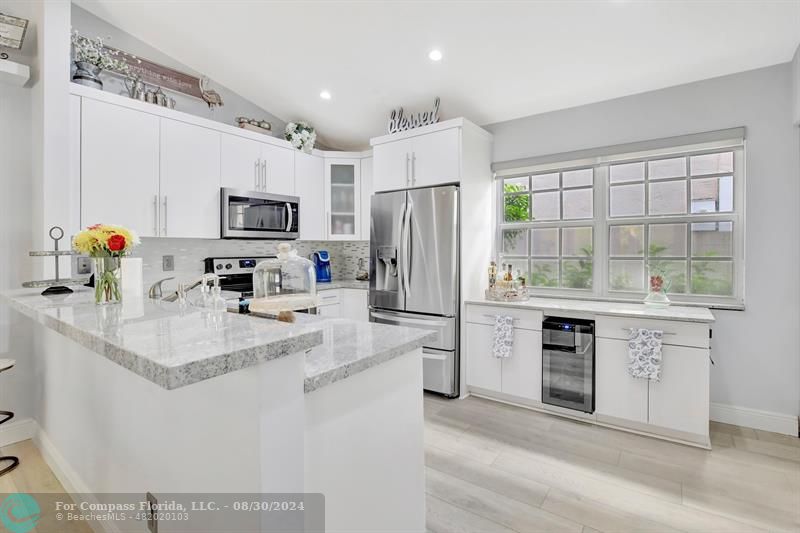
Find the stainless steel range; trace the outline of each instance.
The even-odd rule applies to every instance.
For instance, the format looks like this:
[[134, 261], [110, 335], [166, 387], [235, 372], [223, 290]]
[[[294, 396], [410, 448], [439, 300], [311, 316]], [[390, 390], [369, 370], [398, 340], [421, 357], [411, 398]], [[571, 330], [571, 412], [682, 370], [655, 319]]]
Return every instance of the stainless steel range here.
[[212, 273], [217, 274], [220, 278], [220, 286], [223, 291], [235, 292], [246, 298], [253, 296], [253, 271], [258, 263], [266, 259], [273, 258], [276, 256], [257, 256], [255, 257], [213, 257], [205, 259], [205, 273]]

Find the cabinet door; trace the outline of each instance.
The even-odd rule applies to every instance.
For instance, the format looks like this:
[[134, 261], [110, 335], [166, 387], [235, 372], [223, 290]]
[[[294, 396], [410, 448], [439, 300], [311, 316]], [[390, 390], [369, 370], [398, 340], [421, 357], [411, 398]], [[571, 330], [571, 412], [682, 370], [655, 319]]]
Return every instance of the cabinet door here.
[[221, 143], [221, 180], [222, 186], [249, 191], [263, 191], [263, 173], [261, 164], [262, 150], [262, 143], [230, 134], [222, 134]]
[[454, 128], [412, 138], [413, 139], [412, 168], [412, 187], [422, 187], [460, 181], [460, 128]]
[[413, 147], [410, 139], [406, 139], [373, 146], [373, 187], [375, 192], [403, 189], [410, 187], [410, 160]]
[[361, 223], [359, 240], [370, 240], [370, 235], [371, 219], [370, 215], [371, 211], [371, 197], [373, 193], [373, 158], [369, 157], [361, 160], [361, 198], [360, 205]]
[[324, 191], [325, 178], [324, 177], [325, 167], [323, 158], [298, 151], [295, 154], [295, 193], [300, 199], [300, 218], [299, 227], [301, 240], [321, 241], [326, 239], [326, 211]]
[[220, 238], [219, 220], [220, 204], [220, 132], [168, 119], [161, 119], [160, 193], [161, 209], [161, 222], [160, 235], [164, 237], [199, 238]]
[[494, 328], [487, 325], [466, 323], [466, 345], [464, 350], [467, 360], [467, 385], [493, 391], [501, 391], [502, 375], [500, 359], [496, 358], [492, 355], [493, 334]]
[[338, 304], [325, 305], [317, 307], [317, 315], [328, 318], [340, 318], [342, 314], [341, 311], [341, 304], [337, 303]]
[[664, 345], [662, 353], [662, 374], [660, 382], [649, 382], [649, 424], [699, 435], [709, 435], [709, 355], [706, 349], [684, 347], [680, 346]]
[[631, 377], [627, 370], [628, 362], [628, 347], [626, 341], [600, 338], [596, 338], [595, 371], [596, 393], [595, 404], [597, 413], [642, 423], [648, 423], [648, 380]]
[[514, 328], [514, 343], [511, 357], [502, 360], [502, 392], [508, 394], [541, 402], [542, 380], [542, 367], [541, 332]]
[[325, 190], [328, 233], [328, 240], [357, 240], [360, 228], [360, 214], [359, 210], [360, 196], [360, 159], [326, 159], [325, 180]]
[[266, 192], [284, 195], [295, 195], [295, 183], [294, 162], [295, 150], [264, 144], [262, 154], [262, 159], [264, 162], [264, 166], [262, 170], [264, 183], [266, 188]]
[[342, 289], [341, 294], [341, 313], [343, 318], [360, 321], [369, 322], [368, 296], [368, 291], [361, 289]]
[[144, 237], [156, 236], [158, 231], [159, 144], [159, 118], [153, 115], [85, 98], [82, 107], [81, 132], [81, 226], [103, 223], [124, 225]]

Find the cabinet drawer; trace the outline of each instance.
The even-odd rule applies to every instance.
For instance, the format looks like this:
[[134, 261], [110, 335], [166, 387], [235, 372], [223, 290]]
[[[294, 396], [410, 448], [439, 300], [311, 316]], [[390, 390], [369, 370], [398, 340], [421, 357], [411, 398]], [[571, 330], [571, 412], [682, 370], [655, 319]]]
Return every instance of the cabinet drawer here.
[[510, 308], [511, 307], [476, 305], [467, 305], [466, 312], [466, 321], [470, 323], [490, 325], [495, 325], [495, 316], [502, 315], [510, 316], [514, 318], [514, 327], [516, 328], [541, 331], [543, 313], [538, 310]]
[[664, 331], [663, 344], [685, 346], [703, 348], [709, 348], [709, 324], [638, 318], [606, 317], [596, 317], [596, 336], [602, 338], [628, 340], [631, 328], [643, 328]]
[[322, 306], [330, 305], [339, 304], [341, 299], [341, 294], [339, 289], [328, 289], [326, 290], [319, 290], [318, 296], [319, 298], [319, 305]]

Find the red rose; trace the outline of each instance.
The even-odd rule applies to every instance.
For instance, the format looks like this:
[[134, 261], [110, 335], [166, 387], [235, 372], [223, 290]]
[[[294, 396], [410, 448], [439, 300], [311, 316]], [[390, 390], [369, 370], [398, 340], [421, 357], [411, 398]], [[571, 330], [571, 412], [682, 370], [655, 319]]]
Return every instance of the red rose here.
[[117, 234], [110, 236], [107, 242], [107, 245], [110, 251], [114, 252], [118, 252], [124, 249], [126, 245], [126, 241], [124, 236]]

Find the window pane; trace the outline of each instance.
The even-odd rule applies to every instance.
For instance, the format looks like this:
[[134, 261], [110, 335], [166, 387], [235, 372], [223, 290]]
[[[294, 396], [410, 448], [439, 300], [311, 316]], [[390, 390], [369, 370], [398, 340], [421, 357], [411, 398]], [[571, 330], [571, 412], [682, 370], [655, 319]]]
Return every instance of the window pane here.
[[563, 220], [585, 219], [589, 219], [593, 217], [593, 189], [576, 189], [572, 190], [564, 190], [562, 194], [563, 208]]
[[565, 188], [587, 186], [593, 185], [593, 168], [583, 169], [564, 172], [562, 175], [562, 181], [564, 189]]
[[507, 193], [519, 192], [528, 191], [529, 187], [529, 179], [526, 175], [526, 177], [509, 178], [504, 180], [504, 192]]
[[660, 256], [677, 257], [685, 257], [687, 254], [687, 245], [686, 224], [653, 224], [649, 226], [649, 247], [648, 254], [651, 258]]
[[593, 228], [589, 227], [581, 227], [577, 228], [562, 228], [562, 256], [577, 257], [591, 257], [593, 252], [592, 234]]
[[498, 273], [498, 279], [502, 279], [505, 272], [506, 272], [509, 264], [512, 268], [512, 274], [515, 280], [520, 274], [528, 279], [528, 263], [527, 259], [518, 259], [502, 258], [501, 267], [501, 272]]
[[612, 256], [644, 256], [644, 226], [640, 225], [633, 225], [629, 226], [610, 226], [610, 239], [609, 254]]
[[709, 174], [733, 172], [733, 152], [726, 152], [724, 153], [708, 154], [690, 157], [691, 173], [693, 176]]
[[723, 176], [725, 177], [713, 178], [695, 179], [691, 180], [691, 213], [722, 212], [733, 212], [733, 176]]
[[611, 290], [623, 291], [635, 291], [639, 292], [644, 291], [644, 261], [638, 260], [611, 260], [609, 263], [609, 286]]
[[532, 270], [529, 281], [529, 285], [536, 287], [558, 287], [559, 265], [558, 260], [534, 260], [532, 263]]
[[651, 260], [649, 263], [649, 271], [648, 276], [656, 275], [660, 275], [664, 281], [664, 287], [668, 293], [673, 293], [682, 294], [686, 293], [686, 279], [687, 261], [663, 260]]
[[649, 201], [649, 214], [654, 215], [679, 214], [686, 214], [686, 187], [687, 185], [685, 180], [660, 182], [649, 183], [650, 196]]
[[561, 286], [566, 288], [581, 289], [591, 289], [592, 285], [593, 271], [593, 264], [590, 258], [580, 260], [562, 260], [562, 277]]
[[638, 181], [643, 181], [644, 177], [644, 162], [637, 162], [631, 163], [613, 165], [610, 166], [610, 183], [616, 183]]
[[516, 195], [505, 195], [505, 203], [504, 220], [507, 222], [519, 222], [529, 220], [529, 214], [530, 196], [526, 194], [520, 194]]
[[686, 160], [683, 156], [679, 158], [675, 158], [652, 161], [648, 161], [648, 175], [651, 180], [686, 176]]
[[614, 217], [633, 216], [640, 216], [644, 214], [644, 184], [638, 184], [636, 185], [615, 186], [610, 188], [610, 216]]
[[733, 232], [733, 226], [732, 222], [712, 222], [708, 223], [693, 223], [691, 231], [692, 251], [692, 257], [728, 257], [732, 256]]
[[733, 261], [692, 261], [691, 272], [691, 292], [694, 294], [724, 296], [733, 296]]
[[556, 191], [555, 192], [537, 193], [533, 193], [533, 209], [532, 218], [535, 220], [556, 220], [560, 219], [560, 193]]
[[532, 255], [536, 257], [559, 257], [559, 232], [558, 228], [548, 228], [546, 229], [532, 229]]
[[528, 231], [523, 229], [510, 229], [508, 230], [503, 230], [503, 253], [510, 255], [528, 255]]
[[550, 173], [546, 174], [536, 175], [532, 177], [533, 181], [533, 190], [555, 189], [559, 189], [559, 173]]

